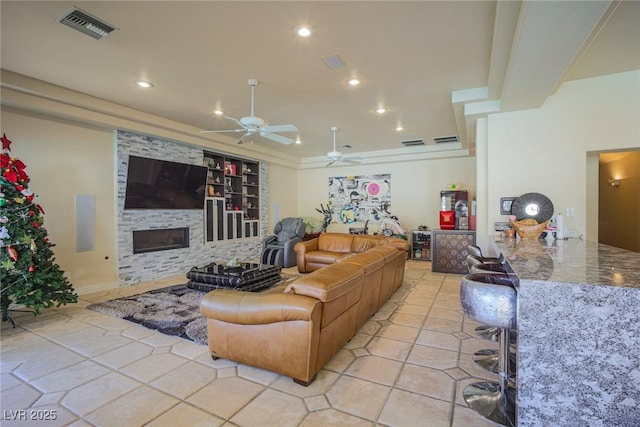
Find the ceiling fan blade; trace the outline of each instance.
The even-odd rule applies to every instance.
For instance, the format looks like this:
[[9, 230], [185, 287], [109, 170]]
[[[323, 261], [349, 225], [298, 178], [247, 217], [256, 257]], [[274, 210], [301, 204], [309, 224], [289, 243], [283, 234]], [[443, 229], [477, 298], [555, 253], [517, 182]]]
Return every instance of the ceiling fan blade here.
[[245, 132], [247, 133], [243, 134], [237, 142], [238, 146], [239, 145], [244, 143], [244, 138], [249, 135], [250, 135], [250, 132]]
[[345, 163], [349, 163], [356, 164], [361, 163], [361, 160], [356, 158], [342, 158], [341, 161]]
[[266, 133], [260, 132], [260, 136], [264, 138], [268, 139], [284, 144], [288, 145], [293, 143], [294, 141], [293, 139], [289, 138], [279, 135], [270, 133]]
[[234, 122], [239, 126], [243, 127], [242, 123], [237, 119], [230, 117], [225, 117], [227, 116], [223, 117], [228, 120], [230, 120]]
[[325, 166], [330, 166], [334, 164], [338, 159], [333, 159]]
[[242, 129], [224, 130], [214, 130], [204, 131], [200, 131], [200, 133], [231, 133], [244, 132], [245, 130], [243, 127]]
[[260, 128], [262, 132], [271, 133], [290, 132], [294, 132], [298, 131], [297, 127], [291, 124], [287, 124], [289, 125], [269, 125], [263, 126]]

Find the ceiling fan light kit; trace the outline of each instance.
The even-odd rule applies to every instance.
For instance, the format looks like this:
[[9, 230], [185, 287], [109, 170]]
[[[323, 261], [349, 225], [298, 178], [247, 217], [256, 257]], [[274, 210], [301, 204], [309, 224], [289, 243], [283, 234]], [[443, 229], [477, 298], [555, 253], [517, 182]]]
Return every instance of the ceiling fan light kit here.
[[[336, 139], [337, 127], [330, 127], [333, 134], [333, 150], [327, 153], [327, 160], [330, 162], [325, 166], [330, 166], [337, 162], [352, 163], [360, 163], [360, 160], [357, 158], [344, 158], [341, 152], [337, 151], [336, 144]], [[342, 146], [346, 148], [351, 148], [351, 146], [347, 144]]]
[[257, 135], [264, 138], [286, 145], [292, 144], [294, 140], [290, 138], [276, 134], [283, 132], [294, 132], [298, 131], [297, 127], [291, 124], [283, 125], [274, 125], [272, 126], [266, 125], [264, 119], [254, 115], [254, 91], [259, 81], [249, 78], [248, 83], [251, 89], [251, 112], [249, 116], [243, 117], [239, 120], [231, 117], [224, 118], [236, 123], [240, 127], [236, 129], [203, 131], [199, 133], [230, 133], [245, 132], [236, 143], [242, 145], [245, 137]]

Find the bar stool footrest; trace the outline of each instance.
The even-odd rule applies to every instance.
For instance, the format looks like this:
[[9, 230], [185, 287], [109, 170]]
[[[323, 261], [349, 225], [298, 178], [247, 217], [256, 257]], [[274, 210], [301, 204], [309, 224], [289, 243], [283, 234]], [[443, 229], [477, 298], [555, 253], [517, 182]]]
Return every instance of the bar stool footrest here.
[[478, 382], [469, 385], [464, 389], [463, 396], [469, 407], [484, 417], [499, 424], [510, 427], [517, 427], [516, 410], [516, 390], [507, 386], [506, 393], [502, 393], [499, 384], [495, 382]]
[[[499, 373], [499, 350], [491, 349], [484, 349], [478, 351], [473, 354], [473, 360], [477, 365], [486, 370], [493, 373]], [[510, 352], [510, 358], [509, 365], [510, 375], [514, 374], [517, 370], [517, 358], [514, 353]]]

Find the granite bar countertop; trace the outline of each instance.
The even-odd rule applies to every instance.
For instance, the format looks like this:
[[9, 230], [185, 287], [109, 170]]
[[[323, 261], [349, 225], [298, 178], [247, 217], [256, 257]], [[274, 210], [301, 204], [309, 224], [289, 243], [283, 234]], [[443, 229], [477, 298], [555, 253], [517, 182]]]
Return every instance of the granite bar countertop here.
[[563, 240], [526, 240], [513, 238], [494, 241], [496, 248], [505, 256], [514, 273], [521, 279], [547, 280], [551, 282], [640, 288], [640, 253], [630, 251], [598, 243], [575, 239]]
[[601, 244], [579, 240], [531, 240], [507, 239], [494, 242], [496, 249], [506, 257], [509, 267], [518, 277], [518, 358], [517, 373], [518, 395], [518, 426], [640, 426], [640, 254]]

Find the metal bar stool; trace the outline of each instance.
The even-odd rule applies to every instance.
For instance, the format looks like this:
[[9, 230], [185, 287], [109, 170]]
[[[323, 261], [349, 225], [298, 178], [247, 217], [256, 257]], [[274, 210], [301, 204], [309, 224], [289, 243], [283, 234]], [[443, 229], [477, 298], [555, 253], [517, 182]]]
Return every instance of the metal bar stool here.
[[510, 329], [517, 329], [517, 295], [514, 285], [514, 276], [494, 274], [470, 274], [462, 278], [461, 285], [461, 302], [464, 314], [473, 320], [501, 328], [499, 368], [500, 382], [477, 382], [466, 387], [463, 392], [463, 397], [469, 406], [484, 417], [500, 424], [508, 426], [516, 426], [516, 389], [509, 384], [510, 361], [509, 350], [509, 343]]
[[[473, 353], [473, 359], [476, 364], [484, 369], [494, 373], [500, 373], [499, 361], [500, 357], [500, 351], [493, 349], [483, 349]], [[482, 264], [473, 264], [470, 269], [470, 273], [477, 274], [500, 274], [505, 275], [507, 274], [502, 264], [488, 263]], [[501, 328], [488, 325], [481, 325], [475, 328], [476, 335], [481, 338], [493, 341], [498, 341], [501, 333]], [[515, 353], [510, 352], [510, 369], [507, 375], [511, 378], [515, 374], [517, 367], [517, 359]], [[515, 346], [517, 343], [517, 330], [510, 330], [509, 344]]]
[[484, 256], [480, 247], [476, 245], [468, 245], [468, 250], [469, 254], [477, 257], [481, 259], [483, 263], [491, 262], [491, 263], [495, 262], [496, 263], [501, 263], [501, 264], [505, 262], [504, 256], [501, 254], [497, 257], [486, 257]]
[[[466, 263], [469, 271], [469, 273], [475, 273], [484, 272], [486, 268], [486, 272], [505, 273], [506, 275], [506, 271], [501, 263], [495, 262], [487, 262], [483, 261], [482, 257], [474, 254], [469, 254], [466, 259]], [[474, 329], [477, 337], [492, 341], [498, 341], [500, 329], [498, 328], [486, 325], [480, 325]], [[469, 248], [477, 248], [477, 252], [481, 250], [475, 245], [470, 245]], [[478, 271], [480, 268], [484, 271]], [[482, 265], [483, 267], [477, 267]]]

